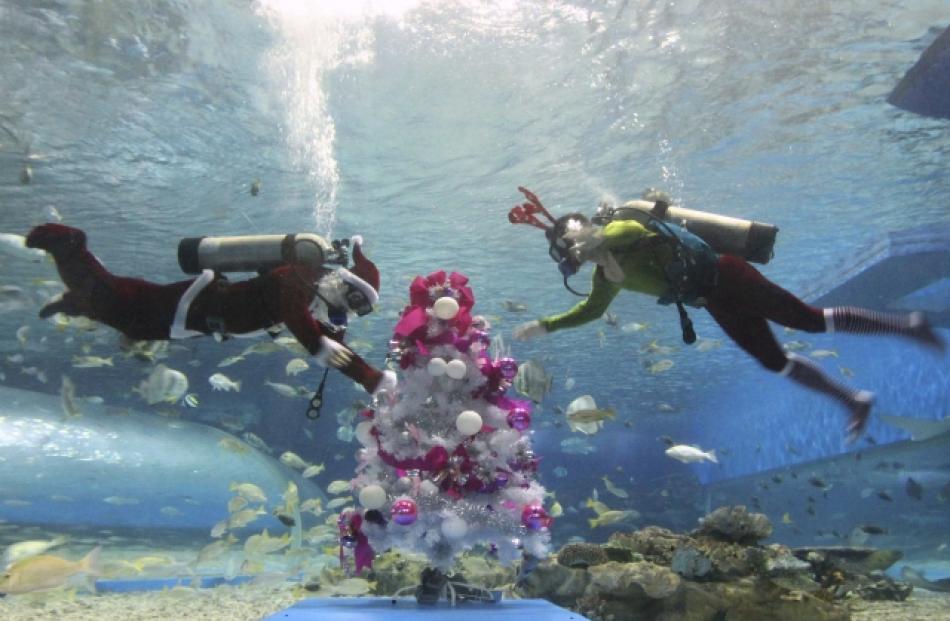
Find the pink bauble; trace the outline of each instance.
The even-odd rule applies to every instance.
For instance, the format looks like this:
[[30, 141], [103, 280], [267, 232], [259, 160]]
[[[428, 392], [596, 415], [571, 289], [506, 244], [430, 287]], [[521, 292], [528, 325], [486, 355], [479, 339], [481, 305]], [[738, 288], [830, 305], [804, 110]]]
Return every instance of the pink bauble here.
[[391, 510], [391, 515], [395, 523], [400, 525], [407, 526], [413, 524], [416, 520], [418, 516], [418, 512], [416, 502], [410, 499], [404, 498], [395, 501], [392, 505]]
[[496, 363], [501, 373], [502, 378], [510, 381], [517, 375], [518, 369], [518, 365], [516, 360], [509, 357], [499, 359]]
[[515, 407], [507, 414], [507, 422], [511, 428], [521, 431], [525, 431], [530, 427], [531, 421], [531, 413], [525, 408], [519, 407]]
[[522, 512], [521, 520], [522, 524], [530, 530], [537, 531], [543, 531], [549, 528], [553, 520], [542, 506], [538, 505], [526, 505]]

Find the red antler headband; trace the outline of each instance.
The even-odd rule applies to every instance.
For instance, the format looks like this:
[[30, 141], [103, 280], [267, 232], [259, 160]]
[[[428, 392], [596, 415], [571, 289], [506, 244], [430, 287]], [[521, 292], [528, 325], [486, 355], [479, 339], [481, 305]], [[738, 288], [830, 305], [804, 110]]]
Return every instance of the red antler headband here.
[[528, 224], [547, 231], [551, 228], [536, 217], [535, 214], [541, 213], [551, 221], [552, 225], [556, 223], [556, 219], [552, 217], [534, 193], [519, 185], [518, 190], [524, 194], [528, 201], [521, 205], [517, 205], [510, 210], [508, 216], [509, 222], [513, 224]]

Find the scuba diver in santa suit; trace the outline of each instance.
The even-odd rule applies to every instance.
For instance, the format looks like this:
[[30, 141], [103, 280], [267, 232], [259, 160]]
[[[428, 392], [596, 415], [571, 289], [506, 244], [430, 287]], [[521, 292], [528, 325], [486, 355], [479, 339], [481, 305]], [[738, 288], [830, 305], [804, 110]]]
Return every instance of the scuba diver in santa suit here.
[[[583, 214], [573, 213], [554, 219], [531, 191], [518, 187], [528, 201], [512, 209], [508, 219], [515, 224], [528, 224], [543, 229], [550, 245], [549, 253], [558, 263], [565, 280], [587, 262], [595, 263], [591, 290], [580, 303], [564, 313], [521, 324], [513, 330], [515, 338], [526, 339], [600, 319], [620, 290], [636, 291], [657, 297], [660, 304], [678, 304], [686, 343], [696, 340], [682, 304], [704, 308], [735, 343], [767, 369], [785, 376], [805, 387], [829, 396], [844, 405], [849, 411], [849, 442], [857, 438], [865, 428], [873, 401], [873, 393], [849, 388], [826, 375], [819, 366], [803, 356], [786, 352], [772, 333], [768, 321], [811, 333], [836, 332], [900, 335], [942, 352], [945, 344], [930, 327], [923, 313], [891, 314], [853, 307], [820, 308], [809, 305], [764, 277], [740, 255], [715, 252], [706, 242], [680, 227], [651, 216], [646, 225], [635, 219], [612, 220], [601, 226], [591, 223]], [[629, 208], [649, 212], [669, 209], [667, 201], [632, 201]], [[534, 216], [541, 213], [552, 223], [547, 226]]]
[[[363, 255], [359, 238], [353, 238], [353, 267], [332, 269], [323, 264], [301, 262], [277, 263], [256, 277], [233, 282], [211, 269], [201, 269], [198, 278], [165, 284], [111, 274], [86, 247], [86, 233], [79, 229], [54, 223], [34, 227], [26, 237], [26, 246], [44, 250], [52, 256], [67, 290], [61, 298], [41, 308], [40, 316], [46, 318], [58, 312], [71, 316], [83, 316], [110, 326], [131, 340], [165, 340], [207, 335], [223, 338], [256, 334], [285, 326], [321, 365], [336, 368], [372, 394], [382, 389], [393, 390], [396, 382], [395, 373], [374, 368], [342, 343], [347, 314], [362, 316], [370, 312], [378, 299], [379, 275], [376, 266]], [[316, 235], [303, 236], [325, 242]]]

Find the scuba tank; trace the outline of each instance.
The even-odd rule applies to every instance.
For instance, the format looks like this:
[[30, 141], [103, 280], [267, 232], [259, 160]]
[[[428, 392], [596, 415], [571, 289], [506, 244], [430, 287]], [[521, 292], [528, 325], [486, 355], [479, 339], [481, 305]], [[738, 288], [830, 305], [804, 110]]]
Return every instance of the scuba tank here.
[[678, 207], [667, 206], [663, 209], [654, 208], [666, 204], [661, 201], [634, 200], [617, 207], [602, 204], [592, 220], [595, 224], [604, 225], [615, 220], [635, 220], [647, 227], [655, 218], [678, 225], [699, 237], [718, 253], [741, 256], [749, 261], [765, 264], [774, 256], [774, 245], [778, 227], [768, 224]]
[[348, 240], [329, 242], [321, 236], [310, 233], [301, 234], [229, 236], [225, 237], [196, 237], [181, 239], [178, 249], [178, 259], [181, 269], [188, 274], [200, 274], [205, 268], [217, 272], [265, 272], [283, 264], [300, 264], [315, 267], [330, 263], [346, 266], [348, 259], [347, 252]]

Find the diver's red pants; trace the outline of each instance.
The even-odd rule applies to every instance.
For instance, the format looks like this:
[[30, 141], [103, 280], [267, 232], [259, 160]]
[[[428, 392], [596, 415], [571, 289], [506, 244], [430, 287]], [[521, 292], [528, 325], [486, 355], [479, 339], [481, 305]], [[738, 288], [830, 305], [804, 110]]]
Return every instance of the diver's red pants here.
[[775, 372], [781, 371], [787, 363], [786, 354], [768, 325], [769, 320], [794, 329], [815, 333], [826, 332], [826, 327], [822, 309], [811, 306], [767, 279], [744, 259], [730, 255], [721, 255], [718, 264], [718, 283], [706, 296], [708, 301], [705, 308], [730, 338], [768, 369]]

